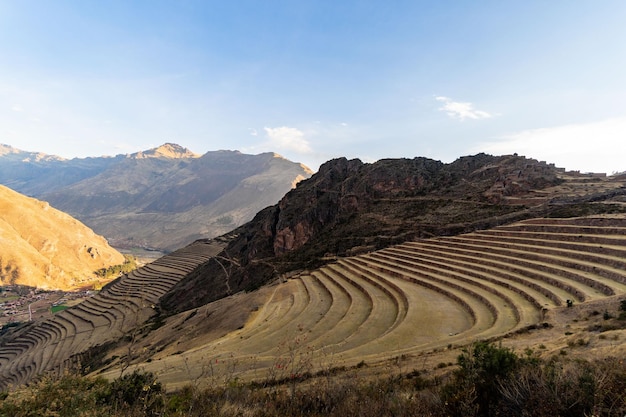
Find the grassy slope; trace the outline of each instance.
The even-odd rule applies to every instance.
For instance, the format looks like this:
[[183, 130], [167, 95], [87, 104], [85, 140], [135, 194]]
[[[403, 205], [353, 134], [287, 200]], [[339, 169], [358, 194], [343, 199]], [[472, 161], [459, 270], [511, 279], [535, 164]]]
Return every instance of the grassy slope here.
[[0, 274], [3, 284], [18, 284], [46, 288], [72, 289], [93, 278], [96, 270], [125, 262], [123, 255], [111, 248], [103, 237], [97, 235], [90, 229], [68, 215], [50, 207], [47, 203], [26, 197], [0, 185], [0, 236], [2, 236], [2, 253], [0, 263]]

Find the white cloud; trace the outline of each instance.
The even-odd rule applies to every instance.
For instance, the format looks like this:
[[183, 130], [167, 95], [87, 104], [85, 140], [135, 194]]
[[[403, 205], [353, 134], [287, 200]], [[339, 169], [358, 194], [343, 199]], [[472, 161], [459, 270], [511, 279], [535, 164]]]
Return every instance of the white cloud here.
[[456, 102], [447, 97], [442, 96], [438, 96], [434, 99], [443, 103], [443, 106], [438, 109], [445, 112], [451, 117], [462, 121], [466, 119], [481, 119], [490, 118], [494, 115], [484, 111], [475, 109], [472, 103], [466, 102]]
[[626, 171], [626, 116], [622, 117], [584, 124], [574, 124], [545, 128], [526, 130], [502, 137], [501, 140], [483, 143], [472, 152], [485, 152], [497, 155], [517, 153], [528, 157], [547, 161], [569, 170], [579, 170], [583, 172], [603, 172], [608, 174]]
[[255, 143], [248, 146], [239, 147], [241, 151], [246, 153], [273, 152], [277, 153], [292, 161], [301, 162], [313, 170], [316, 171], [321, 164], [333, 158], [344, 156], [352, 158], [361, 156], [357, 154], [363, 133], [361, 129], [349, 122], [334, 121], [330, 122], [316, 120], [294, 127], [283, 126], [277, 127], [266, 127], [257, 130], [258, 136], [251, 140]]
[[24, 110], [20, 105], [16, 104], [14, 105], [13, 105], [11, 109], [13, 110], [11, 111], [18, 112], [23, 112]]
[[304, 132], [303, 132], [296, 128], [283, 126], [274, 128], [264, 127], [264, 129], [271, 144], [275, 149], [282, 150], [293, 151], [302, 154], [307, 154], [312, 152], [309, 142], [305, 138]]

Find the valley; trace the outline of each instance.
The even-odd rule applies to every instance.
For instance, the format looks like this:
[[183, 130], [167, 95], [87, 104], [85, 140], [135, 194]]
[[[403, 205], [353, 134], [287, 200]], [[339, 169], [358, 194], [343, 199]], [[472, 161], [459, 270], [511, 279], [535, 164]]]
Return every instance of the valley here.
[[[154, 314], [154, 303], [175, 283], [200, 263], [217, 254], [221, 246], [216, 244], [197, 242], [134, 271], [106, 286], [96, 295], [75, 306], [56, 313], [52, 318], [33, 322], [20, 330], [20, 334], [5, 336], [5, 343], [0, 348], [0, 382], [5, 388], [14, 383], [22, 383], [46, 371], [61, 370], [72, 367], [79, 354], [93, 347], [122, 338], [129, 332], [141, 325]], [[31, 352], [36, 356], [30, 357]]]
[[626, 71], [626, 1], [401, 2], [351, 1], [0, 1], [0, 198], [0, 417], [626, 417]]
[[125, 259], [122, 254], [110, 246], [106, 239], [67, 214], [51, 207], [47, 202], [28, 197], [6, 187], [0, 184], [0, 237], [1, 241], [0, 266], [0, 284], [6, 286], [24, 286], [49, 290], [63, 290], [68, 291], [86, 287], [92, 287], [102, 281], [96, 276], [96, 271], [124, 263]]

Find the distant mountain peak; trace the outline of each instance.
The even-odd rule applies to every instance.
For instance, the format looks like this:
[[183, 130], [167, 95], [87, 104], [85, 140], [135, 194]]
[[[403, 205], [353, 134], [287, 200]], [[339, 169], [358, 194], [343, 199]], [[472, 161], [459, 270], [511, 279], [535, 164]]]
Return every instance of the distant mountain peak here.
[[129, 157], [133, 159], [156, 158], [178, 159], [189, 158], [199, 158], [201, 155], [195, 153], [186, 148], [174, 143], [166, 143], [158, 147], [143, 151], [131, 154]]
[[304, 171], [304, 172], [310, 176], [314, 174], [314, 171], [307, 166], [301, 163], [299, 163], [299, 165]]

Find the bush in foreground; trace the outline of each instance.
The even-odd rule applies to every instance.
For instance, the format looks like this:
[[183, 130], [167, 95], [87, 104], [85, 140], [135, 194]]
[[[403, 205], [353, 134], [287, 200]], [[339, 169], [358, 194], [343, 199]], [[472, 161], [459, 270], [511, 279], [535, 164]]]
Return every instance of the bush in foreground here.
[[457, 368], [444, 377], [430, 378], [418, 371], [374, 379], [361, 377], [359, 367], [336, 373], [322, 373], [299, 380], [296, 390], [289, 380], [282, 385], [229, 381], [222, 386], [201, 387], [190, 385], [178, 392], [167, 393], [151, 373], [134, 372], [110, 382], [100, 378], [92, 379], [74, 375], [65, 375], [57, 379], [45, 378], [32, 386], [0, 396], [0, 416], [118, 417], [153, 416], [171, 417], [220, 416], [225, 417], [244, 416], [255, 417], [278, 416], [377, 416], [520, 416], [564, 416], [568, 417], [599, 416], [622, 416], [626, 414], [626, 364], [619, 358], [607, 358], [595, 361], [572, 360], [561, 356], [542, 361], [530, 351], [521, 356], [508, 349], [480, 342], [464, 351], [458, 358]]

